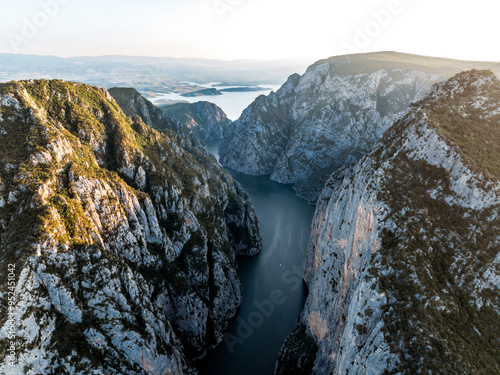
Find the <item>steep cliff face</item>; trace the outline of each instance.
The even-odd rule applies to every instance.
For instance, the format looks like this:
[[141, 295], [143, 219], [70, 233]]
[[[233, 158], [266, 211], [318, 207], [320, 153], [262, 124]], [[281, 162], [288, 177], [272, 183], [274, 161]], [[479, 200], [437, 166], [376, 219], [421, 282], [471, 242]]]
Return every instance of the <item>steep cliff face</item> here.
[[[127, 118], [107, 91], [75, 83], [39, 80], [0, 84], [0, 279], [0, 345], [4, 354], [15, 341], [15, 360], [2, 356], [0, 371], [15, 374], [178, 374], [195, 373], [189, 363], [221, 340], [221, 333], [241, 302], [241, 288], [235, 269], [236, 254], [256, 254], [261, 245], [257, 219], [246, 194], [212, 158], [169, 130], [162, 133], [150, 128], [137, 117]], [[14, 338], [9, 338], [12, 326], [8, 309], [10, 300], [16, 317]], [[12, 269], [12, 284], [8, 284], [7, 269]]]
[[[310, 292], [301, 319], [305, 328], [301, 334], [294, 333], [283, 347], [277, 366], [276, 374], [292, 374], [288, 369], [299, 366], [307, 374], [413, 374], [418, 373], [491, 374], [500, 372], [500, 237], [500, 164], [495, 156], [500, 152], [500, 82], [492, 72], [472, 71], [459, 74], [446, 82], [434, 86], [430, 94], [412, 106], [408, 114], [391, 127], [369, 153], [354, 165], [334, 173], [327, 183], [318, 201], [309, 248], [305, 278]], [[309, 348], [305, 355], [297, 348]]]
[[166, 114], [176, 119], [189, 128], [205, 141], [209, 140], [220, 139], [225, 135], [229, 134], [231, 130], [232, 121], [228, 119], [223, 110], [215, 104], [205, 101], [201, 101], [194, 103], [179, 103], [164, 105], [160, 107]]
[[410, 103], [423, 97], [429, 90], [432, 84], [446, 79], [459, 72], [476, 65], [472, 63], [385, 52], [336, 57], [320, 61], [309, 67], [304, 76], [294, 75], [275, 93], [257, 98], [243, 113], [235, 125], [236, 131], [224, 139], [219, 151], [221, 163], [230, 168], [252, 175], [270, 174], [272, 180], [283, 183], [296, 183], [294, 187], [298, 194], [314, 203], [328, 177], [336, 170], [354, 162], [367, 153], [388, 127], [405, 114]]

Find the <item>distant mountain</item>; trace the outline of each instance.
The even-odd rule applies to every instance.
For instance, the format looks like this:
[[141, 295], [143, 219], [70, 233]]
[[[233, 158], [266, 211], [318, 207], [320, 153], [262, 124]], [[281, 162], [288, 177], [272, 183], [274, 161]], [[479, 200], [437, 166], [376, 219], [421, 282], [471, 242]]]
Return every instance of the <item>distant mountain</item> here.
[[167, 115], [178, 120], [185, 126], [198, 135], [201, 139], [206, 140], [220, 139], [231, 131], [232, 127], [232, 121], [228, 119], [223, 110], [215, 104], [204, 101], [193, 103], [179, 103], [163, 105], [159, 106]]
[[[132, 118], [126, 115], [105, 89], [57, 80], [31, 80], [0, 84], [0, 269], [0, 316], [0, 348], [11, 348], [10, 331], [15, 332], [15, 360], [11, 362], [4, 352], [0, 360], [0, 373], [33, 375], [58, 374], [154, 374], [196, 374], [192, 362], [222, 340], [222, 332], [241, 302], [241, 287], [236, 271], [236, 255], [253, 255], [260, 251], [261, 241], [257, 219], [248, 196], [215, 159], [168, 128], [157, 131], [144, 123], [138, 113], [148, 105], [143, 102], [129, 108]], [[162, 120], [152, 114], [151, 123]]]
[[356, 161], [367, 153], [388, 127], [405, 113], [412, 102], [422, 98], [434, 83], [444, 80], [463, 70], [474, 68], [490, 68], [500, 73], [500, 63], [472, 62], [419, 56], [390, 52], [341, 56], [319, 61], [309, 67], [304, 75], [293, 74], [276, 93], [258, 97], [243, 113], [235, 123], [235, 131], [224, 139], [220, 147], [220, 162], [229, 168], [252, 175], [270, 174], [272, 180], [284, 183], [295, 183], [294, 188], [299, 195], [314, 203], [328, 177], [336, 170]]
[[475, 70], [459, 74], [445, 82], [435, 85], [427, 96], [412, 105], [407, 114], [389, 128], [368, 154], [355, 163], [333, 174], [322, 191], [315, 214], [304, 276], [309, 292], [299, 326], [288, 338], [281, 351], [275, 374], [347, 374], [352, 375], [373, 374], [499, 374], [500, 369], [500, 163], [497, 157], [500, 153], [500, 81], [492, 72]]

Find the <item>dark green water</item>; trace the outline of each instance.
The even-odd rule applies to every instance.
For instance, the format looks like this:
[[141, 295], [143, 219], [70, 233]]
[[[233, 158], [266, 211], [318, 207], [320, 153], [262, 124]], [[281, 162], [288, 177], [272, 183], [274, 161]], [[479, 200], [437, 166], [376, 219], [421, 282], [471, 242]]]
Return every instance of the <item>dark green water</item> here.
[[[238, 258], [238, 272], [243, 286], [243, 302], [236, 317], [231, 321], [222, 343], [203, 360], [199, 363], [198, 370], [201, 375], [272, 375], [279, 351], [287, 335], [294, 328], [305, 301], [306, 294], [302, 280], [303, 268], [314, 208], [296, 196], [290, 185], [283, 185], [270, 181], [268, 176], [248, 176], [240, 173], [232, 172], [233, 177], [240, 182], [249, 195], [259, 218], [263, 240], [263, 248], [261, 253], [254, 257]], [[214, 142], [209, 144], [210, 149], [214, 154], [218, 144]]]

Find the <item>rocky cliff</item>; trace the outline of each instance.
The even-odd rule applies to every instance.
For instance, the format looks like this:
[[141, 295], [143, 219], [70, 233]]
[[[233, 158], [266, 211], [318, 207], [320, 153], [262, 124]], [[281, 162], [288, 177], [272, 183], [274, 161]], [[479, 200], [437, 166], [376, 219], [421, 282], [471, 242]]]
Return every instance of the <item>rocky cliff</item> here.
[[500, 164], [497, 157], [500, 151], [500, 81], [489, 71], [462, 72], [446, 82], [435, 85], [429, 95], [412, 106], [408, 113], [390, 128], [369, 153], [354, 165], [340, 170], [331, 176], [318, 201], [308, 253], [305, 277], [309, 293], [301, 318], [301, 326], [289, 337], [280, 354], [275, 374], [414, 374], [418, 373], [449, 374], [500, 374], [500, 226]]
[[[40, 80], [0, 84], [0, 320], [1, 374], [193, 374], [191, 362], [221, 340], [221, 332], [241, 302], [241, 288], [236, 272], [236, 254], [257, 254], [261, 245], [257, 219], [247, 196], [228, 174], [210, 157], [168, 129], [161, 133], [144, 124], [138, 116], [128, 119], [107, 91], [76, 83]], [[6, 356], [14, 344], [13, 357]]]
[[[219, 151], [221, 163], [229, 168], [253, 175], [270, 174], [272, 180], [283, 183], [295, 183], [295, 191], [314, 204], [327, 178], [336, 170], [354, 162], [367, 153], [388, 127], [405, 114], [410, 103], [423, 97], [434, 83], [444, 80], [463, 70], [488, 65], [484, 63], [466, 62], [387, 52], [375, 53], [342, 56], [320, 61], [309, 67], [304, 75], [292, 75], [278, 91], [267, 96], [260, 96], [245, 110], [235, 125], [236, 131], [224, 139]], [[498, 70], [498, 64], [490, 64]]]
[[231, 129], [232, 121], [228, 119], [223, 110], [215, 104], [205, 101], [201, 101], [194, 103], [177, 103], [159, 106], [169, 116], [178, 120], [194, 132], [201, 138], [206, 141], [207, 140], [219, 139], [228, 134]]

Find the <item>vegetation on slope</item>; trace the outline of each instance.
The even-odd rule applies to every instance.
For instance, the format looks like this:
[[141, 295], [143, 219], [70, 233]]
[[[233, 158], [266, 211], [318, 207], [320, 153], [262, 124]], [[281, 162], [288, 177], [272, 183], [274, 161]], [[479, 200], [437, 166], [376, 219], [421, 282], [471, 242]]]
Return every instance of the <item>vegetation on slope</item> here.
[[500, 63], [490, 62], [466, 61], [443, 58], [431, 57], [387, 51], [381, 52], [366, 53], [343, 56], [337, 56], [326, 59], [320, 60], [312, 66], [320, 65], [326, 63], [330, 63], [335, 74], [358, 74], [362, 73], [369, 74], [384, 69], [406, 69], [438, 74], [456, 74], [462, 71], [475, 68], [478, 69], [492, 69], [496, 74], [500, 73]]
[[[421, 107], [439, 133], [446, 137], [459, 153], [474, 172], [483, 174], [487, 178], [496, 181], [500, 180], [500, 158], [496, 157], [500, 154], [500, 133], [499, 129], [500, 111], [497, 105], [500, 101], [500, 84], [494, 74], [490, 71], [481, 71], [474, 70], [462, 73], [456, 76], [460, 86], [455, 88], [452, 81], [448, 81], [439, 86], [439, 90], [431, 96], [431, 100], [425, 100], [415, 103], [414, 106]], [[480, 98], [475, 102], [470, 101], [475, 89], [472, 83], [479, 76], [488, 81], [485, 85], [490, 101]], [[438, 96], [442, 90], [449, 90], [453, 92], [453, 96]]]
[[[492, 272], [499, 272], [494, 262], [500, 251], [499, 233], [500, 229], [499, 204], [480, 209], [468, 208], [456, 203], [448, 203], [446, 198], [456, 196], [450, 187], [450, 174], [445, 169], [408, 156], [399, 150], [404, 139], [406, 118], [402, 120], [387, 132], [383, 144], [393, 146], [383, 151], [380, 145], [378, 151], [394, 156], [391, 160], [392, 167], [385, 177], [385, 185], [377, 198], [387, 204], [390, 214], [387, 220], [396, 224], [395, 231], [383, 229], [382, 249], [376, 255], [381, 262], [371, 270], [378, 278], [380, 288], [389, 296], [384, 315], [385, 336], [393, 352], [399, 355], [401, 365], [389, 373], [492, 374], [500, 373], [500, 360], [499, 289], [493, 285], [475, 292], [476, 281], [481, 278], [486, 268], [493, 268]], [[467, 165], [478, 175], [486, 178], [491, 182], [482, 184], [482, 189], [491, 190], [499, 179], [498, 161], [492, 155], [498, 154], [500, 136], [499, 115], [494, 113], [500, 105], [500, 82], [489, 72], [472, 71], [460, 74], [448, 82], [436, 87], [431, 96], [414, 105], [413, 112], [417, 111], [420, 120], [435, 128], [447, 143], [454, 147]], [[474, 99], [484, 96], [485, 102], [476, 108]], [[477, 82], [485, 82], [482, 92], [477, 91]]]

